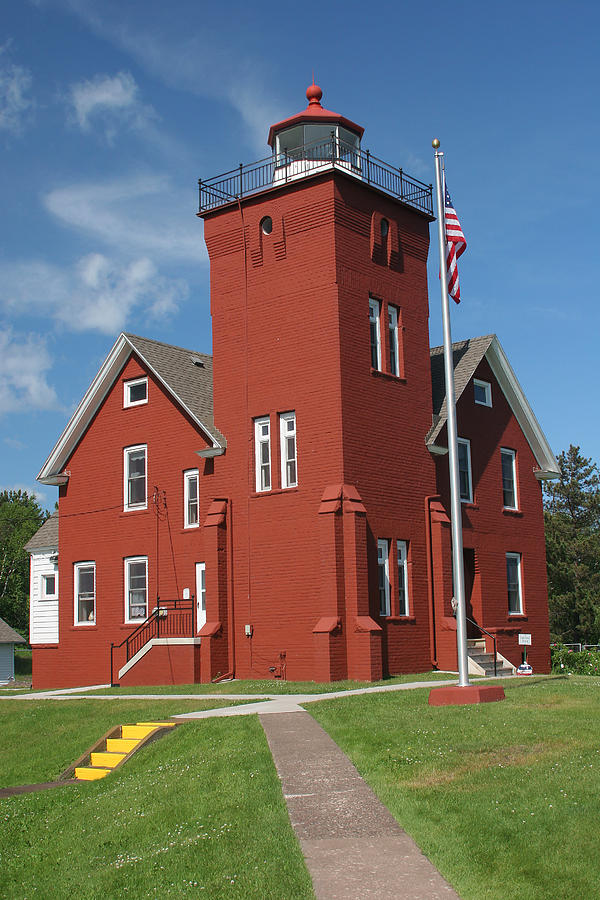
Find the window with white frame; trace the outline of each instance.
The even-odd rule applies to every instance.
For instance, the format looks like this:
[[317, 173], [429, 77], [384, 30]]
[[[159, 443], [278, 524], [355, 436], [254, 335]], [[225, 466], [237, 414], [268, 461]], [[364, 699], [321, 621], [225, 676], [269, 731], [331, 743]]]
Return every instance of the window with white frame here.
[[193, 470], [188, 470], [184, 472], [184, 528], [199, 527], [199, 471], [195, 469]]
[[508, 610], [509, 614], [522, 614], [523, 610], [522, 595], [521, 564], [521, 553], [509, 552], [506, 556], [507, 587], [508, 595]]
[[380, 301], [369, 297], [369, 315], [370, 337], [371, 368], [377, 370], [381, 370], [381, 348], [380, 325]]
[[196, 605], [197, 627], [198, 632], [206, 622], [206, 565], [203, 561], [196, 564]]
[[473, 383], [474, 387], [474, 399], [476, 404], [490, 407], [492, 406], [491, 385], [490, 383], [479, 379], [474, 379]]
[[473, 498], [472, 489], [471, 458], [470, 445], [470, 441], [467, 439], [458, 438], [458, 459], [459, 477], [460, 499], [464, 502], [472, 502]]
[[58, 576], [56, 572], [49, 574], [43, 574], [41, 577], [41, 599], [56, 599], [57, 593], [58, 593], [57, 588]]
[[95, 562], [86, 561], [74, 564], [74, 625], [94, 625], [96, 618], [96, 569]]
[[398, 317], [398, 310], [395, 306], [388, 305], [388, 322], [389, 336], [390, 358], [390, 373], [396, 376], [400, 376], [399, 359], [399, 340]]
[[505, 509], [517, 509], [518, 504], [516, 482], [516, 454], [514, 450], [505, 448], [501, 448], [501, 463], [502, 479], [503, 505]]
[[145, 444], [124, 449], [124, 511], [135, 509], [147, 508], [147, 448]]
[[125, 622], [135, 622], [146, 619], [148, 614], [148, 561], [146, 556], [125, 558]]
[[379, 539], [377, 543], [378, 555], [378, 581], [379, 603], [379, 612], [381, 616], [390, 616], [390, 589], [389, 566], [389, 541], [386, 539]]
[[399, 616], [409, 616], [408, 578], [408, 566], [407, 557], [408, 545], [407, 541], [401, 540], [397, 540], [397, 547], [398, 586]]
[[297, 470], [296, 416], [294, 411], [284, 413], [280, 414], [280, 440], [281, 462], [281, 484], [282, 488], [296, 487], [298, 483]]
[[124, 382], [124, 408], [142, 405], [148, 403], [148, 381], [147, 376], [135, 379]]
[[255, 453], [255, 480], [257, 492], [267, 491], [271, 489], [271, 456], [270, 433], [270, 418], [267, 416], [254, 419]]

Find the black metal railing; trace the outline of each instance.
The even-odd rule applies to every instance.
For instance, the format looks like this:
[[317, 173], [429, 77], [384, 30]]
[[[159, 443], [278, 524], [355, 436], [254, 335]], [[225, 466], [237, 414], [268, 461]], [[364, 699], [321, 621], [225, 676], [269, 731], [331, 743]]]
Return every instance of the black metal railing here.
[[423, 212], [433, 216], [432, 187], [375, 157], [368, 150], [364, 151], [342, 141], [333, 134], [330, 140], [308, 143], [273, 155], [247, 165], [240, 164], [238, 168], [206, 180], [199, 180], [199, 212], [204, 213], [271, 187], [276, 187], [302, 177], [332, 168], [348, 173]]
[[110, 661], [111, 685], [115, 686], [114, 671], [114, 664], [115, 652], [125, 648], [121, 665], [131, 659], [152, 639], [163, 637], [194, 637], [194, 596], [190, 599], [159, 601], [157, 605], [146, 619], [142, 622], [119, 644], [111, 643]]
[[481, 633], [486, 635], [491, 638], [493, 642], [494, 652], [494, 677], [498, 676], [497, 675], [497, 644], [496, 637], [473, 620], [466, 615], [466, 621], [478, 628]]

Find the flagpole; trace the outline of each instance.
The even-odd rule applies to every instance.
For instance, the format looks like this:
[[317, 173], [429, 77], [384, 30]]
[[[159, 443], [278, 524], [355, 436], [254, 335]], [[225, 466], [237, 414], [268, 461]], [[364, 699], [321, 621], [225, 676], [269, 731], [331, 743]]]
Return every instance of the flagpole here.
[[440, 277], [442, 308], [445, 384], [446, 390], [447, 424], [451, 505], [451, 520], [454, 598], [457, 604], [456, 613], [459, 686], [469, 686], [466, 629], [466, 609], [464, 583], [462, 526], [462, 514], [459, 479], [458, 452], [454, 376], [449, 304], [446, 267], [445, 206], [444, 202], [445, 186], [443, 167], [443, 152], [439, 151], [439, 142], [436, 138], [432, 143], [435, 150], [436, 187], [438, 218], [438, 229], [440, 264]]

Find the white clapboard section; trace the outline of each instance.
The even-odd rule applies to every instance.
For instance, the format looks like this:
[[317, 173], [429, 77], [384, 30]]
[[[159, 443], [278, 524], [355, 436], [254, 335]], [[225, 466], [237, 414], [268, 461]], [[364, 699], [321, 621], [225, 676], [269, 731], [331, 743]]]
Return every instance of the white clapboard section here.
[[58, 612], [58, 571], [56, 550], [31, 551], [30, 582], [30, 644], [39, 644], [58, 643], [59, 639]]

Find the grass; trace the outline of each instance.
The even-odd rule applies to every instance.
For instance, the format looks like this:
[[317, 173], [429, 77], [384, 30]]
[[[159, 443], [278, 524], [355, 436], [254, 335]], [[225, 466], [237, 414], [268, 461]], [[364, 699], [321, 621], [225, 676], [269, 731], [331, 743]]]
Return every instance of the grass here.
[[316, 694], [351, 690], [379, 685], [391, 685], [419, 681], [452, 680], [456, 675], [432, 671], [424, 673], [400, 675], [375, 682], [367, 682], [347, 680], [330, 683], [300, 682], [273, 680], [235, 680], [215, 684], [211, 683], [199, 684], [124, 687], [97, 689], [102, 695], [137, 694], [215, 694], [282, 695], [299, 693], [306, 694]]
[[231, 701], [165, 700], [132, 701], [76, 700], [15, 700], [0, 702], [0, 787], [42, 782], [54, 780], [113, 725], [138, 721], [158, 721], [175, 714], [231, 705]]
[[597, 797], [600, 768], [598, 721], [600, 710], [600, 678], [575, 678], [503, 683], [507, 697], [504, 702], [461, 707], [428, 707], [426, 690], [354, 697], [311, 704], [307, 708], [345, 751], [388, 808], [465, 900], [546, 900], [550, 897], [572, 900], [597, 896], [600, 876]]
[[[246, 900], [306, 900], [314, 897], [309, 876], [291, 826], [265, 736], [256, 717], [245, 717], [235, 720], [212, 719], [185, 724], [134, 756], [123, 768], [103, 780], [0, 800], [2, 824], [0, 831], [0, 898], [81, 898], [116, 897], [150, 898], [171, 897], [242, 898]], [[144, 706], [144, 718], [161, 714], [153, 701]], [[60, 710], [66, 713], [74, 704], [60, 703]], [[94, 709], [95, 734], [99, 723]], [[34, 745], [27, 732], [27, 746]]]

